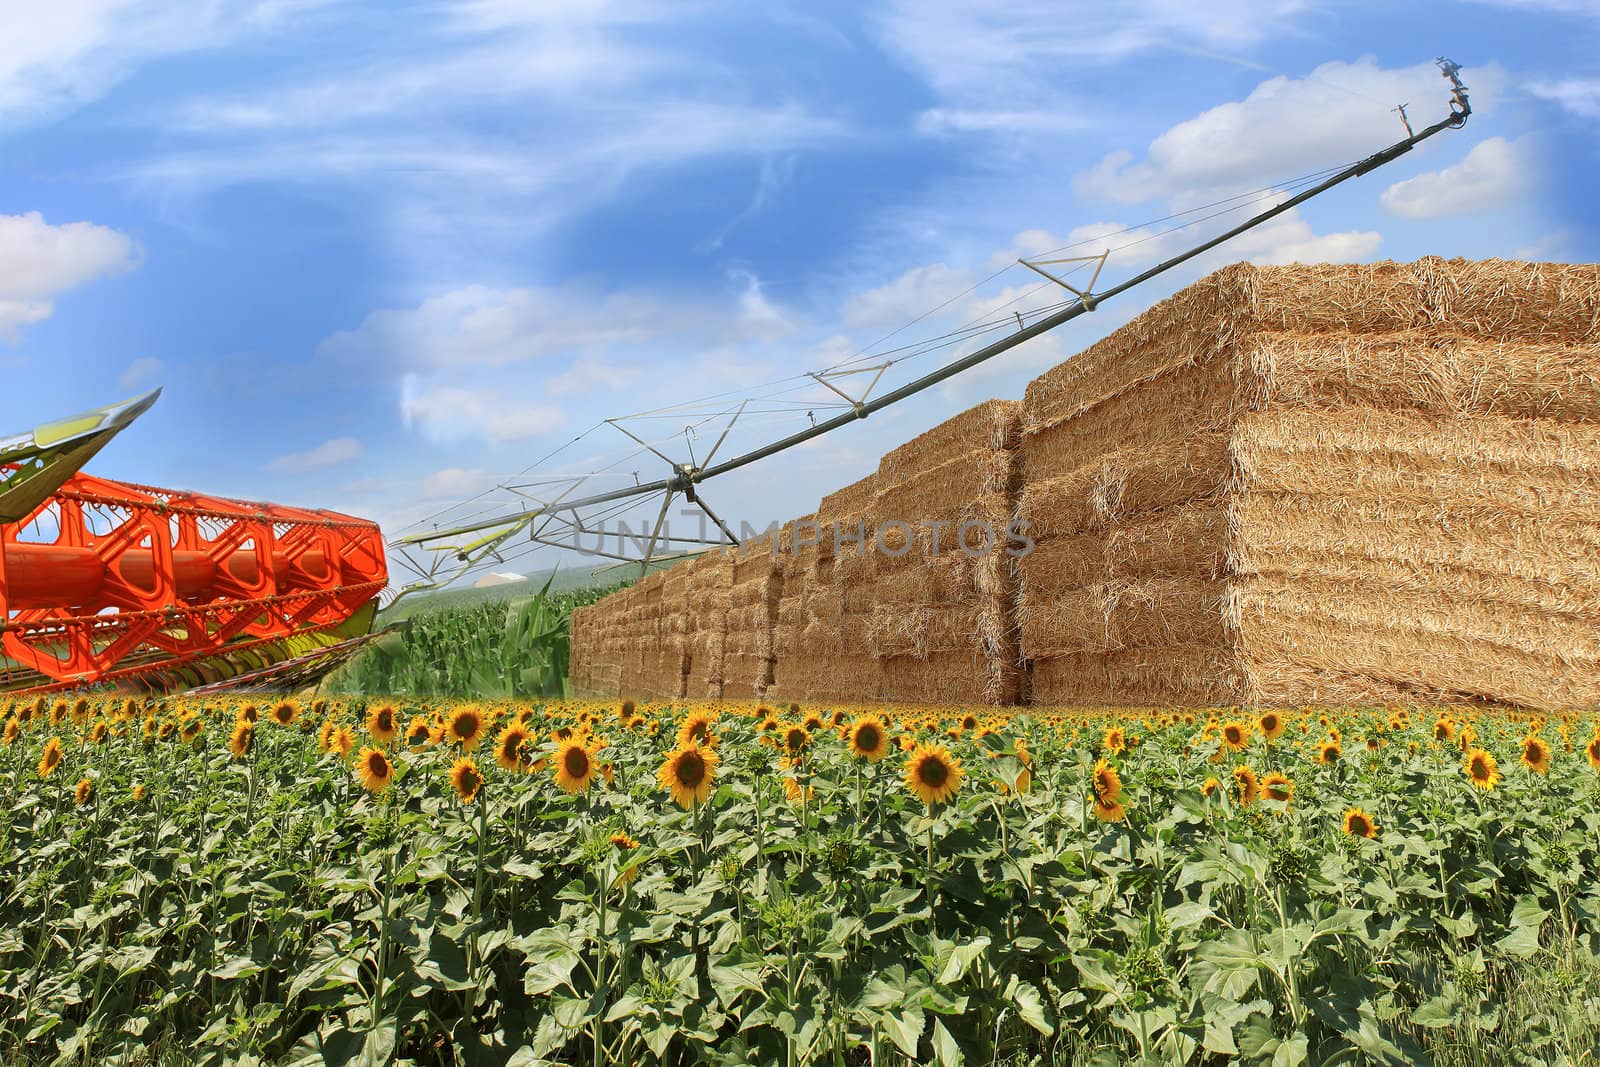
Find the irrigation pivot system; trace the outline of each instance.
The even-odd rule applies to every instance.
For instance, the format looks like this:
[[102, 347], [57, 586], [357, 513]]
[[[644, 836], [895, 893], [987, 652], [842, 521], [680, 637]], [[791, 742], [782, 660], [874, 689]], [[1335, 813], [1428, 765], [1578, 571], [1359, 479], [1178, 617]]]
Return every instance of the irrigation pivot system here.
[[[613, 419], [605, 420], [669, 466], [667, 477], [601, 492], [573, 497], [583, 478], [550, 478], [549, 483], [567, 485], [562, 494], [518, 511], [403, 536], [391, 542], [390, 551], [419, 577], [398, 595], [444, 585], [480, 567], [505, 563], [502, 548], [525, 532], [533, 544], [564, 548], [638, 564], [641, 574], [674, 543], [722, 544], [662, 533], [672, 499], [677, 495], [704, 511], [728, 543], [738, 543], [730, 528], [703, 500], [704, 482], [808, 442], [906, 399], [1039, 336], [1349, 180], [1377, 170], [1443, 130], [1462, 127], [1472, 111], [1458, 65], [1441, 57], [1437, 62], [1450, 87], [1449, 115], [1430, 126], [1414, 132], [1403, 108], [1398, 109], [1407, 137], [1330, 175], [1235, 226], [1100, 292], [1093, 289], [1114, 248], [1096, 255], [1053, 259], [1021, 259], [1017, 262], [1071, 293], [1072, 301], [1029, 324], [1018, 314], [1016, 331], [869, 400], [871, 392], [890, 363], [812, 373], [809, 377], [846, 401], [841, 413], [722, 461], [715, 460], [732, 427], [749, 405], [747, 400], [731, 410], [729, 422], [703, 460], [686, 462], [672, 458]], [[659, 495], [663, 502], [641, 558], [577, 546], [577, 536], [594, 532], [584, 515], [588, 510]], [[1080, 290], [1053, 270], [1063, 263], [1094, 267], [1092, 277]], [[873, 375], [858, 397], [845, 392], [834, 381], [851, 374]], [[433, 554], [421, 561], [409, 553], [419, 547]], [[556, 540], [551, 526], [561, 535], [574, 535], [570, 542]]]

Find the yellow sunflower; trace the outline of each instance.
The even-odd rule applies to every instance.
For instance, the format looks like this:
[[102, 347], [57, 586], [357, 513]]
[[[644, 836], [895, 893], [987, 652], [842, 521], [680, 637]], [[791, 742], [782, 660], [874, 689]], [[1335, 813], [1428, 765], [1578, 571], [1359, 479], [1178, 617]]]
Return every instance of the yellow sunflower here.
[[881, 718], [875, 715], [869, 714], [858, 718], [850, 728], [849, 743], [852, 754], [875, 764], [889, 753], [890, 741], [887, 726]]
[[1329, 740], [1318, 744], [1315, 759], [1317, 763], [1326, 765], [1336, 763], [1340, 759], [1342, 752], [1340, 744], [1333, 740]]
[[382, 745], [387, 745], [393, 741], [397, 733], [396, 709], [390, 704], [382, 704], [370, 711], [367, 720], [368, 730], [372, 737]]
[[1250, 728], [1245, 722], [1231, 721], [1224, 724], [1221, 730], [1221, 739], [1226, 748], [1233, 752], [1242, 749], [1247, 745], [1250, 738]]
[[363, 788], [372, 793], [379, 793], [388, 787], [393, 777], [394, 767], [383, 751], [375, 747], [368, 746], [362, 749], [356, 758], [355, 770]]
[[905, 763], [904, 777], [908, 791], [926, 805], [931, 806], [952, 800], [959, 790], [963, 775], [959, 758], [953, 757], [943, 744], [924, 742], [916, 746]]
[[697, 712], [691, 714], [684, 720], [677, 733], [677, 744], [681, 747], [692, 742], [697, 742], [706, 747], [715, 747], [718, 739], [711, 729], [716, 717], [707, 713]]
[[1221, 783], [1216, 777], [1212, 776], [1207, 778], [1201, 787], [1201, 791], [1204, 796], [1209, 798], [1215, 795], [1221, 787]]
[[1597, 771], [1600, 771], [1600, 734], [1598, 734], [1588, 742], [1585, 749], [1586, 755], [1591, 767]]
[[574, 738], [560, 743], [553, 758], [555, 782], [567, 793], [574, 794], [588, 790], [596, 770], [595, 763], [591, 752], [580, 739]]
[[254, 728], [251, 722], [246, 720], [241, 717], [236, 723], [229, 740], [229, 749], [234, 758], [242, 759], [250, 754], [253, 744], [253, 734]]
[[47, 740], [37, 766], [37, 773], [39, 778], [46, 778], [56, 770], [63, 758], [63, 752], [60, 740], [56, 737], [52, 737]]
[[409, 720], [406, 730], [406, 739], [408, 746], [415, 750], [425, 747], [432, 742], [433, 731], [427, 719], [422, 716], [415, 716]]
[[1260, 799], [1281, 802], [1287, 805], [1292, 801], [1294, 787], [1291, 779], [1280, 772], [1270, 772], [1260, 780]]
[[444, 730], [444, 737], [460, 746], [463, 751], [471, 751], [479, 744], [485, 729], [484, 715], [475, 705], [466, 705], [456, 709], [445, 723]]
[[785, 750], [791, 758], [800, 758], [810, 746], [811, 738], [809, 731], [801, 724], [793, 724], [783, 729], [782, 741]]
[[477, 798], [484, 781], [481, 773], [471, 758], [463, 756], [454, 763], [450, 772], [450, 782], [462, 803], [471, 804]]
[[513, 722], [502, 730], [496, 742], [496, 762], [503, 768], [509, 771], [526, 771], [531, 763], [528, 750], [531, 746], [531, 734], [524, 726], [517, 722]]
[[132, 798], [136, 803], [144, 801], [147, 795], [147, 786], [141, 782], [133, 786], [132, 791]]
[[1546, 774], [1550, 768], [1551, 756], [1549, 747], [1539, 736], [1533, 735], [1524, 739], [1520, 762], [1526, 767], [1539, 774]]
[[1378, 826], [1369, 814], [1358, 808], [1351, 808], [1344, 813], [1343, 820], [1343, 832], [1351, 836], [1369, 839], [1375, 839], [1378, 835]]
[[1434, 740], [1441, 742], [1447, 742], [1451, 741], [1454, 735], [1454, 728], [1450, 721], [1441, 717], [1435, 723], [1433, 728]]
[[1502, 778], [1493, 755], [1484, 749], [1473, 748], [1468, 751], [1463, 766], [1473, 785], [1480, 790], [1487, 791], [1493, 789]]
[[85, 776], [75, 785], [74, 798], [76, 804], [81, 805], [87, 804], [93, 798], [94, 788], [94, 782]]
[[329, 751], [342, 758], [348, 754], [354, 746], [355, 738], [349, 729], [343, 726], [339, 726], [334, 730], [329, 742]]
[[1118, 754], [1126, 750], [1127, 746], [1126, 734], [1121, 727], [1112, 727], [1105, 731], [1103, 739], [1103, 747], [1112, 754]]
[[1092, 787], [1096, 803], [1107, 806], [1114, 805], [1122, 796], [1122, 785], [1118, 771], [1105, 760], [1101, 759], [1096, 763], [1091, 776]]
[[621, 869], [613, 884], [631, 883], [637, 877], [638, 863], [628, 863], [629, 853], [639, 848], [639, 842], [623, 831], [610, 836], [610, 842], [618, 853], [617, 862]]
[[1267, 741], [1274, 741], [1283, 733], [1285, 726], [1283, 719], [1277, 712], [1269, 711], [1259, 716], [1257, 723], [1257, 727]]
[[658, 771], [658, 781], [663, 789], [669, 791], [674, 802], [686, 809], [705, 802], [711, 795], [719, 757], [715, 751], [692, 742], [668, 753]]
[[785, 776], [782, 780], [786, 797], [792, 804], [799, 805], [813, 799], [815, 795], [815, 787], [808, 786], [802, 787], [796, 779]]
[[286, 699], [276, 702], [269, 713], [269, 717], [280, 726], [288, 726], [293, 724], [298, 718], [300, 711], [299, 705], [295, 701]]
[[1244, 806], [1253, 805], [1259, 794], [1259, 784], [1256, 776], [1251, 768], [1247, 765], [1240, 765], [1234, 769], [1233, 774], [1235, 785], [1237, 802]]

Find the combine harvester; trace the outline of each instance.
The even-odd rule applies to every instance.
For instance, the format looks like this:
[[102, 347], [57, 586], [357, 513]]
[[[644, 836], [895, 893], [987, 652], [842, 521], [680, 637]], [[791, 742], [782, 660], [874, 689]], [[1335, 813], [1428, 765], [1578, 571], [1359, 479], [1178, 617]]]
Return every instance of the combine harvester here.
[[83, 473], [80, 468], [157, 400], [159, 390], [139, 398], [0, 438], [0, 693], [28, 694], [80, 689], [143, 692], [304, 684], [347, 658], [370, 638], [379, 594], [389, 582], [382, 537], [377, 524], [338, 513], [219, 498], [102, 479]]

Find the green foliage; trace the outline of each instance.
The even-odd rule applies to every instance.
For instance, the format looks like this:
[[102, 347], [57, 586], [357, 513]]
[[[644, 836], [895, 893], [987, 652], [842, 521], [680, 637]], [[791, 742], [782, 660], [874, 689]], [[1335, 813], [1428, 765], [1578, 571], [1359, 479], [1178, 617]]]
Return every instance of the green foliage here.
[[418, 614], [400, 624], [393, 633], [379, 639], [325, 683], [330, 694], [386, 693], [396, 695], [500, 699], [565, 695], [569, 656], [569, 620], [573, 609], [592, 603], [620, 587], [553, 592], [548, 582], [532, 597]]
[[[1501, 753], [1505, 782], [1481, 795], [1464, 779], [1459, 754], [1416, 727], [1384, 731], [1382, 748], [1319, 766], [1306, 745], [1254, 743], [1232, 759], [1294, 779], [1292, 803], [1201, 796], [1212, 750], [1192, 724], [1148, 724], [1143, 741], [1111, 759], [1121, 775], [1126, 822], [1097, 823], [1087, 805], [1100, 720], [1067, 716], [1011, 719], [983, 738], [912, 713], [899, 724], [950, 746], [966, 774], [955, 800], [931, 813], [906, 792], [904, 755], [858, 765], [834, 731], [817, 729], [805, 765], [785, 768], [751, 716], [725, 712], [715, 726], [721, 758], [709, 803], [687, 812], [669, 802], [655, 776], [689, 708], [644, 707], [645, 726], [624, 727], [610, 706], [533, 702], [525, 710], [545, 760], [557, 729], [573, 729], [613, 774], [575, 797], [557, 789], [550, 766], [528, 774], [498, 767], [491, 735], [473, 754], [486, 780], [476, 803], [462, 805], [447, 781], [454, 748], [397, 749], [394, 782], [378, 796], [357, 787], [346, 756], [319, 752], [316, 714], [286, 728], [261, 720], [250, 759], [230, 759], [224, 742], [237, 705], [209, 704], [199, 746], [145, 740], [136, 720], [96, 745], [71, 726], [28, 725], [0, 754], [0, 904], [0, 1061], [9, 1065], [474, 1064], [970, 1064], [1579, 1064], [1600, 1053], [1600, 785], [1580, 753], [1562, 750], [1548, 776], [1515, 765], [1518, 724], [1479, 717], [1480, 743]], [[42, 782], [34, 765], [52, 732], [67, 741], [65, 763]], [[1034, 784], [1025, 795], [999, 788], [1021, 772], [1015, 736], [1027, 736]], [[1379, 826], [1373, 841], [1346, 836], [1342, 813], [1359, 805]], [[449, 711], [448, 704], [399, 700], [399, 721]], [[74, 804], [71, 786], [84, 775], [96, 782], [92, 803]], [[356, 702], [328, 712], [355, 728], [368, 710]], [[1372, 723], [1358, 712], [1342, 722], [1352, 735]]]

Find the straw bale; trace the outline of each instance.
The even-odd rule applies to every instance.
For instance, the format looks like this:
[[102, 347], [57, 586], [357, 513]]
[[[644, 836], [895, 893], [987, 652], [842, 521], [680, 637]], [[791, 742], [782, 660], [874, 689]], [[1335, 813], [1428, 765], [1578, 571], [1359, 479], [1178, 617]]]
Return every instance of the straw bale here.
[[1021, 425], [1021, 404], [1015, 401], [988, 400], [949, 419], [886, 454], [880, 462], [877, 473], [880, 486], [898, 484], [965, 453], [988, 453], [1015, 448]]
[[880, 478], [880, 489], [871, 510], [875, 526], [894, 521], [918, 525], [937, 520], [950, 521], [962, 516], [976, 498], [989, 494], [1005, 494], [1014, 476], [1013, 464], [1010, 453], [986, 452], [964, 454], [890, 485], [884, 485]]
[[1378, 574], [1401, 588], [1432, 588], [1450, 596], [1533, 605], [1546, 609], [1600, 615], [1600, 515], [1562, 512], [1539, 516], [1482, 506], [1476, 501], [1414, 501], [1350, 496], [1309, 497], [1291, 494], [1249, 492], [1234, 504], [1239, 529], [1232, 560], [1239, 574], [1281, 574], [1356, 570]]
[[1520, 342], [1422, 330], [1407, 330], [1389, 334], [1271, 332], [1252, 337], [1241, 347], [1240, 358], [1249, 363], [1260, 386], [1251, 406], [1340, 407], [1350, 404], [1411, 409], [1430, 414], [1460, 416], [1484, 414], [1588, 422], [1600, 420], [1600, 354], [1593, 346]]
[[1022, 595], [1029, 598], [1047, 599], [1075, 592], [1107, 579], [1110, 573], [1106, 552], [1109, 531], [1095, 531], [1041, 540], [1032, 551], [1016, 560]]
[[869, 587], [874, 605], [922, 604], [945, 605], [972, 599], [974, 593], [969, 559], [959, 551], [948, 551], [932, 557], [919, 556], [904, 566], [885, 572], [880, 571]]
[[1017, 505], [1017, 519], [1027, 522], [1032, 536], [1040, 542], [1100, 527], [1146, 512], [1217, 495], [1235, 483], [1236, 473], [1231, 434], [1221, 432], [1204, 434], [1151, 449], [1113, 452], [1097, 461], [1060, 476], [1027, 483]]
[[902, 702], [983, 704], [992, 685], [988, 660], [971, 652], [938, 653], [925, 659], [917, 656], [894, 657], [878, 660], [883, 698]]
[[824, 526], [835, 521], [864, 514], [872, 508], [877, 489], [877, 478], [874, 472], [852, 484], [822, 498], [815, 513], [815, 522]]
[[1172, 705], [1202, 707], [1253, 703], [1250, 681], [1234, 654], [1230, 650], [1198, 645], [1177, 645], [1164, 648], [1134, 648], [1108, 654], [1085, 653], [1039, 660], [1032, 667], [1032, 703], [1043, 706], [1132, 706]]
[[1105, 572], [1112, 577], [1189, 577], [1209, 580], [1222, 578], [1230, 571], [1229, 545], [1237, 519], [1233, 507], [1215, 503], [1179, 506], [1149, 514], [1142, 519], [1112, 526], [1107, 530], [1103, 545]]
[[970, 606], [897, 605], [879, 607], [872, 614], [866, 637], [871, 653], [880, 658], [912, 656], [925, 659], [936, 653], [969, 652], [977, 648], [977, 611]]
[[1131, 382], [1109, 395], [1083, 398], [1063, 411], [1062, 398], [1053, 395], [1029, 421], [1020, 445], [1023, 478], [1030, 482], [1078, 467], [1114, 451], [1162, 448], [1197, 433], [1214, 432], [1226, 426], [1244, 400], [1234, 362], [1220, 356], [1197, 364], [1182, 360], [1152, 377]]

